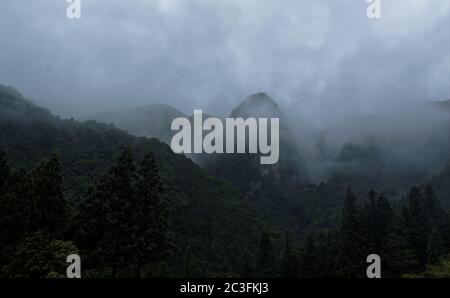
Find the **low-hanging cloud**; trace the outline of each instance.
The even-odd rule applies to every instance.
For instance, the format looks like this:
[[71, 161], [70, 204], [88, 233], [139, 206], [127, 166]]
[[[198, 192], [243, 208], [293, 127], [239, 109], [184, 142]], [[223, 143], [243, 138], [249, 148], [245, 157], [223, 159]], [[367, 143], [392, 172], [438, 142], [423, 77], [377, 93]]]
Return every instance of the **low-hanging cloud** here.
[[344, 118], [353, 113], [366, 113], [398, 107], [409, 101], [444, 100], [449, 97], [449, 2], [438, 0], [382, 0], [382, 20], [367, 19], [366, 12], [368, 4], [365, 0], [320, 0], [310, 1], [288, 0], [188, 0], [82, 0], [82, 19], [72, 21], [66, 17], [66, 0], [3, 0], [0, 5], [0, 82], [14, 86], [38, 103], [64, 116], [83, 116], [97, 112], [158, 102], [173, 104], [186, 113], [200, 107], [213, 113], [228, 113], [234, 105], [251, 93], [262, 91], [269, 93], [283, 105], [315, 125], [334, 119]]

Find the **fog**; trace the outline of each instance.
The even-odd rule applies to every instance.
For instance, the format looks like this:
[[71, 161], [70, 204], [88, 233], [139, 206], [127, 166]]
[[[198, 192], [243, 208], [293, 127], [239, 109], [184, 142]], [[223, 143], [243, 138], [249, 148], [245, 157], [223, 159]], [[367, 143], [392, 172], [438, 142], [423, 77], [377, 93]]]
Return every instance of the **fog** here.
[[82, 19], [71, 20], [66, 17], [66, 0], [2, 0], [0, 12], [0, 82], [15, 87], [38, 103], [65, 117], [85, 116], [98, 112], [154, 103], [166, 103], [174, 105], [185, 113], [191, 113], [194, 108], [202, 108], [213, 114], [225, 114], [248, 95], [261, 91], [269, 94], [282, 104], [315, 124], [337, 118], [345, 119], [350, 114], [373, 113], [377, 111], [401, 107], [408, 101], [446, 100], [449, 96], [449, 2], [437, 0], [396, 0], [382, 1], [382, 20], [368, 19], [366, 15], [367, 4], [365, 0], [266, 1], [252, 0], [148, 0], [121, 1], [117, 0], [82, 0]]
[[[3, 0], [0, 5], [0, 83], [13, 86], [36, 103], [63, 117], [82, 118], [99, 112], [124, 109], [155, 103], [170, 104], [189, 116], [195, 108], [209, 114], [224, 116], [249, 95], [258, 92], [269, 93], [291, 120], [291, 125], [306, 160], [318, 159], [318, 144], [325, 144], [332, 161], [347, 142], [363, 143], [374, 137], [378, 143], [390, 146], [393, 160], [421, 154], [423, 158], [437, 155], [428, 145], [437, 144], [441, 152], [446, 149], [448, 114], [432, 107], [430, 102], [450, 99], [450, 61], [449, 2], [438, 0], [382, 0], [382, 19], [369, 19], [366, 14], [368, 3], [364, 0], [283, 0], [148, 0], [82, 0], [81, 19], [68, 19], [66, 15], [67, 2], [63, 0]], [[310, 171], [320, 176], [321, 166], [310, 164]]]

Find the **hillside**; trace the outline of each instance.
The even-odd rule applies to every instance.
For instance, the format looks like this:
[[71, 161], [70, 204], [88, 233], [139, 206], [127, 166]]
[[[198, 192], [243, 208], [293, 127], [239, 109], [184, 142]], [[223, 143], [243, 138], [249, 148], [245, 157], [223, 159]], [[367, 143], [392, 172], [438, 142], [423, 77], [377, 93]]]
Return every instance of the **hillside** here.
[[10, 162], [14, 168], [23, 167], [28, 169], [35, 166], [40, 161], [56, 153], [62, 165], [65, 190], [66, 195], [76, 203], [81, 200], [95, 178], [104, 173], [117, 157], [123, 148], [130, 146], [139, 160], [146, 151], [154, 153], [166, 189], [165, 196], [169, 206], [170, 231], [176, 242], [177, 252], [170, 262], [170, 275], [181, 275], [186, 265], [184, 256], [188, 247], [191, 255], [190, 261], [195, 270], [192, 276], [206, 276], [225, 275], [232, 271], [237, 261], [229, 258], [239, 256], [244, 250], [253, 250], [260, 237], [263, 230], [270, 230], [277, 234], [276, 229], [261, 218], [258, 214], [243, 198], [238, 191], [228, 184], [209, 176], [204, 170], [182, 155], [175, 155], [167, 145], [158, 140], [134, 137], [109, 125], [88, 121], [81, 123], [77, 121], [59, 119], [47, 111], [36, 106], [27, 101], [15, 90], [2, 87], [0, 91], [0, 112], [9, 116], [0, 118], [0, 147], [5, 151]]
[[171, 106], [163, 104], [152, 104], [147, 106], [137, 107], [132, 109], [99, 113], [86, 118], [86, 120], [94, 120], [99, 122], [110, 123], [121, 129], [126, 131], [131, 134], [136, 136], [153, 137], [158, 138], [167, 143], [169, 143], [172, 135], [171, 130], [171, 126], [172, 120], [178, 117], [186, 117], [183, 113]]

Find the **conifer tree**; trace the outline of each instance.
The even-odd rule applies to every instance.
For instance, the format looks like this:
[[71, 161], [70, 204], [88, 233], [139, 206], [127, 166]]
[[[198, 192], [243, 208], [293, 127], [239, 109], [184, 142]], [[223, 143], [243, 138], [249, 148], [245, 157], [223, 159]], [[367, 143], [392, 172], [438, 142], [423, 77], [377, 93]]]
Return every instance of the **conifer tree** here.
[[299, 266], [297, 255], [292, 251], [290, 243], [289, 235], [286, 235], [286, 241], [285, 250], [280, 263], [281, 275], [281, 277], [288, 278], [294, 278], [298, 276]]
[[306, 239], [303, 245], [300, 256], [299, 276], [303, 278], [308, 278], [317, 277], [316, 269], [317, 261], [317, 254], [315, 240], [310, 234]]
[[102, 263], [109, 268], [111, 277], [116, 277], [119, 273], [119, 268], [130, 266], [130, 259], [132, 256], [131, 246], [134, 244], [133, 239], [134, 234], [133, 209], [139, 206], [135, 206], [136, 198], [135, 183], [136, 171], [133, 158], [131, 154], [131, 150], [127, 148], [120, 155], [116, 163], [110, 169], [107, 174], [97, 180], [96, 184], [81, 207], [82, 239], [81, 243], [86, 250], [91, 251], [91, 257], [97, 267]]
[[170, 243], [167, 236], [168, 230], [167, 211], [162, 199], [162, 186], [154, 159], [152, 155], [146, 155], [138, 170], [135, 166], [131, 151], [128, 147], [120, 155], [116, 164], [111, 167], [107, 174], [99, 179], [82, 206], [82, 240], [86, 249], [92, 251], [92, 258], [98, 262], [103, 263], [110, 268], [110, 276], [115, 277], [119, 275], [128, 275], [133, 271], [135, 277], [140, 277], [145, 266], [161, 260], [166, 256], [170, 247]]
[[275, 277], [276, 273], [278, 272], [276, 260], [270, 236], [268, 232], [264, 232], [261, 239], [257, 255], [255, 267], [256, 275], [259, 277]]
[[435, 228], [438, 233], [445, 223], [445, 214], [440, 207], [438, 199], [435, 196], [431, 188], [427, 187], [424, 192], [421, 192], [419, 188], [415, 187], [410, 191], [408, 206], [403, 214], [408, 231], [409, 238], [418, 260], [418, 265], [420, 270], [424, 270], [427, 263], [427, 244], [431, 233]]
[[356, 198], [350, 188], [348, 188], [343, 207], [343, 215], [341, 229], [341, 239], [339, 257], [340, 276], [349, 277], [359, 277], [365, 274], [364, 268], [366, 256], [365, 246], [367, 245], [368, 240], [364, 238], [364, 232], [361, 217], [361, 212]]
[[143, 262], [154, 263], [164, 258], [172, 246], [168, 238], [168, 213], [162, 197], [163, 187], [153, 155], [150, 153], [145, 156], [141, 164], [138, 174], [136, 201], [134, 221], [135, 221], [135, 240], [134, 254], [136, 257], [136, 276], [140, 277]]
[[406, 228], [399, 218], [397, 218], [393, 225], [392, 231], [384, 237], [383, 246], [383, 250], [380, 255], [383, 265], [383, 276], [386, 277], [402, 277], [401, 276], [415, 271], [417, 267], [418, 261], [414, 250], [408, 237], [407, 229]]
[[5, 187], [11, 174], [10, 168], [8, 163], [6, 159], [6, 155], [0, 148], [0, 192]]
[[436, 264], [445, 253], [445, 248], [443, 244], [442, 238], [437, 230], [433, 230], [428, 240], [427, 245], [427, 266]]
[[255, 272], [254, 265], [254, 260], [252, 255], [247, 251], [245, 251], [242, 255], [238, 263], [239, 263], [239, 267], [238, 272], [240, 277], [243, 278], [249, 278], [254, 276], [254, 270]]
[[329, 277], [334, 277], [336, 274], [336, 257], [338, 249], [337, 243], [335, 237], [335, 235], [329, 232], [322, 232], [317, 235], [315, 242], [316, 250], [316, 277], [324, 278]]
[[53, 155], [49, 160], [45, 160], [35, 169], [30, 173], [31, 185], [34, 199], [36, 200], [37, 209], [39, 218], [39, 225], [42, 230], [54, 235], [59, 236], [64, 232], [66, 218], [68, 211], [68, 205], [63, 193], [63, 183], [61, 171], [61, 166], [56, 155]]

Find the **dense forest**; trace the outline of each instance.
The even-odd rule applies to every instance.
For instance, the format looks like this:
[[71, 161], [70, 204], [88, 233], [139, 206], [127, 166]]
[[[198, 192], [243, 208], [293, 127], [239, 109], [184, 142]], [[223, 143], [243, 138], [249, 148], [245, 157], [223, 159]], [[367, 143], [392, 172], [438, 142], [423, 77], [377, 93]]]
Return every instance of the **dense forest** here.
[[[252, 156], [242, 156], [234, 160], [220, 159], [197, 164], [185, 156], [174, 154], [167, 145], [157, 139], [133, 136], [109, 124], [87, 121], [64, 120], [33, 104], [12, 88], [0, 86], [0, 277], [65, 277], [66, 256], [76, 253], [82, 257], [82, 277], [366, 277], [367, 255], [377, 253], [382, 259], [382, 277], [450, 277], [450, 219], [448, 195], [450, 164], [438, 175], [409, 187], [399, 200], [392, 200], [375, 189], [364, 196], [353, 190], [359, 186], [357, 179], [336, 175], [321, 184], [309, 181], [300, 156], [291, 145], [284, 145], [285, 155], [278, 168], [256, 168]], [[280, 144], [286, 144], [290, 132], [286, 126]], [[243, 106], [232, 113], [244, 115]]]

